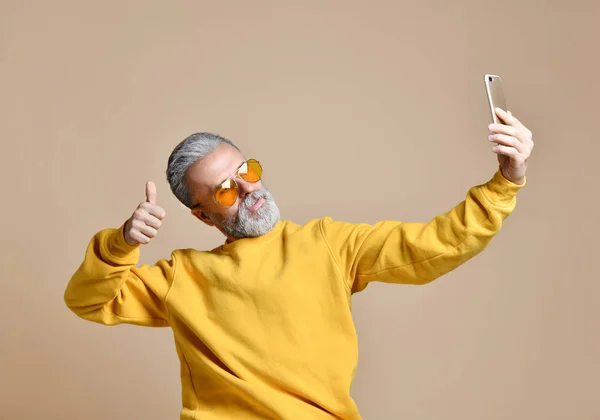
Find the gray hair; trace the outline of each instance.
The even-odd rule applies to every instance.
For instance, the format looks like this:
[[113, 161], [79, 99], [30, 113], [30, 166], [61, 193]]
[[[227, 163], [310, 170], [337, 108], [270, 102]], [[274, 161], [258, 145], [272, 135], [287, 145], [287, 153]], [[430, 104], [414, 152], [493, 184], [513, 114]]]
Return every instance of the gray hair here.
[[239, 150], [231, 141], [218, 135], [210, 133], [196, 133], [189, 136], [177, 145], [171, 154], [168, 160], [168, 166], [166, 172], [168, 182], [173, 193], [179, 201], [189, 208], [193, 207], [194, 203], [190, 196], [190, 192], [185, 180], [185, 176], [188, 169], [196, 162], [202, 159], [211, 152], [215, 150], [220, 144], [227, 144]]

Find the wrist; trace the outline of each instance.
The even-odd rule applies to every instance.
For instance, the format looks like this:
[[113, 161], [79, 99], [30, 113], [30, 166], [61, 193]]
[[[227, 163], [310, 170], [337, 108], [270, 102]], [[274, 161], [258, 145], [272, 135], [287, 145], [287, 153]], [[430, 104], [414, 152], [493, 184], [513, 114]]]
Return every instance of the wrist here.
[[501, 168], [500, 172], [505, 179], [513, 183], [514, 184], [521, 186], [525, 183], [525, 177], [524, 175], [520, 177], [514, 177], [506, 174], [505, 171]]
[[128, 219], [122, 226], [120, 230], [120, 239], [118, 242], [131, 248], [136, 248], [139, 244], [128, 235], [128, 225], [130, 224], [131, 220], [132, 219]]
[[125, 243], [131, 246], [134, 246], [129, 240], [127, 233], [127, 227], [129, 223], [129, 219], [128, 221], [126, 221], [120, 230], [121, 232], [121, 236]]
[[105, 261], [110, 261], [119, 265], [128, 264], [134, 264], [139, 258], [139, 247], [130, 245], [125, 239], [123, 225], [118, 228], [112, 228], [104, 229], [100, 234], [99, 241], [100, 251]]
[[526, 178], [522, 177], [517, 179], [507, 178], [507, 179], [513, 183], [520, 186], [524, 184]]

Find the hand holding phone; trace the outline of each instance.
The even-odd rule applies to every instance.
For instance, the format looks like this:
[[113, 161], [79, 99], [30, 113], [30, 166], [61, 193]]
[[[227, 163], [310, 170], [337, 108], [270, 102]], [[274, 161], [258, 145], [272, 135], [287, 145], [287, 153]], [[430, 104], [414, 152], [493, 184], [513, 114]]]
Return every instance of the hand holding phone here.
[[493, 123], [489, 124], [490, 134], [487, 139], [493, 144], [492, 151], [497, 154], [500, 169], [505, 178], [517, 184], [524, 184], [529, 159], [534, 145], [531, 131], [508, 110], [500, 77], [496, 75], [486, 74], [484, 79]]

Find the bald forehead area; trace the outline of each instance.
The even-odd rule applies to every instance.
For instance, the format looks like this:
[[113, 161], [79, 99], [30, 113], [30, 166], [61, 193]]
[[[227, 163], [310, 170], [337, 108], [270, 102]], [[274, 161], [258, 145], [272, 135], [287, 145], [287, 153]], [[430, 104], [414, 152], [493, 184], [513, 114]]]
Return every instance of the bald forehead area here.
[[217, 148], [202, 159], [192, 165], [188, 170], [186, 174], [186, 182], [190, 190], [192, 199], [198, 203], [212, 201], [212, 195], [216, 188], [236, 171], [245, 160], [244, 157], [239, 150], [227, 144], [221, 144]]

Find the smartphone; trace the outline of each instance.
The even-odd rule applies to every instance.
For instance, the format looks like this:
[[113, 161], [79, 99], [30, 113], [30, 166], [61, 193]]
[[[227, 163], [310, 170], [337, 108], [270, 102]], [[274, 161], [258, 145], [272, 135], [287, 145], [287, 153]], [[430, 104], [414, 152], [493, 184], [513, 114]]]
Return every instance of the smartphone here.
[[487, 74], [484, 77], [484, 79], [488, 100], [493, 122], [502, 124], [503, 122], [496, 114], [494, 110], [498, 107], [506, 111], [508, 111], [507, 105], [502, 84], [502, 80], [499, 75]]

